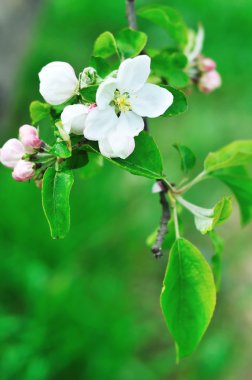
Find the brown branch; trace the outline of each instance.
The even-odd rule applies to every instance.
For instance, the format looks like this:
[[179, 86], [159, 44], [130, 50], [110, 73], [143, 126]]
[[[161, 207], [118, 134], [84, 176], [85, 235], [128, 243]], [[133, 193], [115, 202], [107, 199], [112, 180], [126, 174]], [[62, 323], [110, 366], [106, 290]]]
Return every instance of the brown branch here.
[[162, 212], [159, 229], [157, 235], [156, 240], [153, 246], [152, 247], [152, 253], [154, 254], [155, 258], [159, 258], [163, 256], [162, 250], [162, 246], [166, 235], [168, 232], [168, 223], [171, 217], [170, 208], [169, 204], [166, 198], [167, 189], [167, 185], [163, 182], [161, 181], [157, 181], [163, 189], [159, 194], [160, 198], [160, 203], [162, 207]]
[[135, 9], [135, 0], [126, 0], [126, 12], [128, 20], [129, 27], [133, 29], [137, 29], [137, 25]]
[[[160, 258], [163, 254], [162, 253], [162, 246], [165, 236], [168, 231], [168, 222], [171, 216], [169, 204], [166, 198], [166, 194], [168, 190], [167, 184], [162, 181], [157, 181], [160, 185], [162, 187], [162, 191], [160, 193], [160, 203], [162, 207], [162, 214], [159, 229], [157, 235], [156, 241], [152, 248], [152, 252], [156, 258]], [[135, 9], [135, 0], [126, 0], [126, 11], [129, 27], [133, 29], [137, 29], [137, 25]], [[147, 118], [144, 118], [144, 129], [147, 133], [149, 131]], [[142, 54], [146, 54], [143, 50]]]

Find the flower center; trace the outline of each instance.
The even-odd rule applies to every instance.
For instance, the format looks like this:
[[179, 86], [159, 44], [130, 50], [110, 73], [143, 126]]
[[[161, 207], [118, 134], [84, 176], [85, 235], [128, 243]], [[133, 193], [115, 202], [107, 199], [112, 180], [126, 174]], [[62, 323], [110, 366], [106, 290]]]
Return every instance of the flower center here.
[[115, 90], [114, 97], [111, 103], [115, 108], [115, 112], [117, 113], [130, 111], [131, 109], [130, 97], [128, 93], [126, 92], [121, 94], [119, 90]]

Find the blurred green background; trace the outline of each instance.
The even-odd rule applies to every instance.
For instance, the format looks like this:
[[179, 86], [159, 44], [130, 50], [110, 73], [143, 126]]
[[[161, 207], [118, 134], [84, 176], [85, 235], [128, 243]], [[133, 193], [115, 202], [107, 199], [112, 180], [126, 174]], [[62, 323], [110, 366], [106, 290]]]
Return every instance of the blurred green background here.
[[[131, 175], [107, 164], [97, 176], [85, 181], [76, 177], [71, 199], [72, 225], [70, 235], [63, 241], [52, 241], [49, 236], [49, 230], [41, 208], [40, 191], [31, 183], [22, 184], [14, 182], [8, 169], [0, 167], [1, 201], [0, 235], [0, 380], [83, 380], [112, 380], [219, 379], [224, 380], [251, 379], [252, 325], [252, 278], [251, 225], [241, 230], [237, 206], [231, 219], [220, 231], [226, 242], [224, 254], [223, 280], [216, 311], [211, 325], [197, 351], [178, 366], [175, 363], [175, 351], [160, 311], [159, 298], [167, 257], [155, 261], [145, 244], [145, 239], [158, 224], [160, 215], [157, 195], [151, 194], [152, 181]], [[29, 123], [28, 106], [33, 99], [40, 99], [37, 74], [43, 65], [56, 59], [72, 63], [78, 73], [87, 64], [93, 41], [104, 30], [116, 31], [126, 25], [124, 0], [1, 0], [0, 7], [0, 81], [1, 143], [17, 134], [19, 125]], [[216, 59], [223, 78], [223, 87], [215, 93], [205, 96], [194, 91], [189, 100], [189, 111], [182, 116], [169, 120], [151, 121], [151, 132], [160, 146], [170, 178], [175, 181], [180, 180], [179, 160], [171, 145], [175, 142], [187, 144], [196, 154], [198, 159], [195, 174], [201, 170], [203, 160], [207, 153], [235, 139], [251, 138], [251, 115], [252, 41], [251, 37], [252, 3], [245, 0], [238, 1], [215, 0], [204, 2], [200, 0], [160, 0], [159, 3], [175, 6], [183, 15], [190, 26], [196, 28], [198, 21], [202, 21], [206, 30], [205, 54]], [[216, 181], [202, 183], [188, 194], [187, 198], [209, 208], [227, 189]], [[191, 216], [185, 213], [185, 236], [196, 244], [209, 259], [212, 253], [211, 244], [207, 237], [202, 238], [195, 231]], [[139, 20], [139, 27], [150, 34], [150, 46], [166, 45], [166, 35], [149, 23]], [[152, 2], [145, 0], [137, 0], [137, 7]]]

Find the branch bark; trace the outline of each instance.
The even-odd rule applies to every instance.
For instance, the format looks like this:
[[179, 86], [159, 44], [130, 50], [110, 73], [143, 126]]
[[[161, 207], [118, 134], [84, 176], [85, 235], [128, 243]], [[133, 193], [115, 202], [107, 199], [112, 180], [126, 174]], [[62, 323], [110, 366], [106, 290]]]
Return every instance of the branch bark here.
[[137, 25], [135, 9], [135, 0], [126, 0], [126, 12], [128, 20], [129, 27], [136, 30], [137, 29]]
[[[159, 228], [157, 236], [156, 241], [152, 248], [152, 252], [156, 258], [160, 258], [163, 255], [162, 250], [162, 246], [165, 236], [168, 231], [168, 222], [171, 218], [170, 207], [168, 202], [166, 198], [166, 194], [168, 190], [167, 184], [162, 181], [158, 181], [162, 187], [160, 194], [160, 203], [162, 207], [162, 214]], [[137, 25], [135, 7], [135, 0], [126, 0], [126, 11], [128, 22], [129, 27], [136, 30], [137, 29]], [[148, 132], [149, 131], [147, 118], [144, 118], [144, 130]]]
[[[159, 258], [163, 256], [162, 249], [162, 244], [163, 246], [164, 239], [168, 231], [168, 221], [170, 220], [171, 216], [170, 210], [170, 206], [166, 198], [167, 189], [168, 190], [166, 186], [159, 194], [160, 198], [160, 203], [162, 207], [162, 212], [159, 229], [157, 235], [156, 240], [153, 246], [152, 247], [152, 253], [154, 254], [155, 258]], [[162, 186], [164, 186], [163, 182], [162, 184], [161, 182]]]

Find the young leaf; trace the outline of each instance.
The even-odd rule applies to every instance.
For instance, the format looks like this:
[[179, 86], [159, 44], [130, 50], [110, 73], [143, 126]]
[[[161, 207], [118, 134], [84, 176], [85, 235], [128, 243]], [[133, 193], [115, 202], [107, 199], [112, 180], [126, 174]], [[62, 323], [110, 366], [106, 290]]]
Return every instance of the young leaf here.
[[211, 173], [217, 170], [232, 167], [250, 164], [252, 164], [252, 140], [239, 140], [241, 141], [236, 141], [229, 144], [217, 151], [209, 154], [205, 160], [204, 167], [206, 172]]
[[67, 158], [71, 156], [72, 152], [69, 149], [68, 145], [66, 141], [58, 141], [60, 142], [56, 142], [52, 148], [51, 147], [50, 153], [56, 156], [57, 157], [63, 158]]
[[175, 89], [169, 86], [165, 85], [161, 85], [161, 87], [165, 88], [172, 93], [174, 97], [173, 102], [173, 103], [162, 116], [167, 117], [172, 117], [180, 114], [185, 112], [187, 109], [187, 101], [185, 96], [183, 92]]
[[188, 38], [188, 31], [185, 23], [183, 19], [179, 13], [175, 10], [167, 6], [153, 5], [144, 7], [137, 12], [139, 16], [148, 20], [160, 26], [175, 40], [183, 47], [186, 45]]
[[80, 89], [80, 93], [82, 97], [83, 97], [85, 101], [91, 103], [95, 103], [96, 101], [96, 93], [99, 86], [97, 85], [90, 85], [90, 86]]
[[177, 198], [178, 202], [190, 211], [194, 216], [195, 223], [196, 229], [202, 233], [203, 235], [213, 230], [217, 226], [224, 223], [228, 219], [232, 212], [232, 197], [224, 197], [211, 209], [207, 209], [196, 205], [189, 202], [182, 198], [183, 197], [178, 196]]
[[164, 317], [171, 334], [176, 342], [177, 354], [178, 359], [191, 354], [196, 348], [207, 328], [213, 315], [216, 301], [216, 291], [213, 276], [209, 265], [198, 249], [185, 239], [179, 238], [174, 244], [170, 253], [170, 258], [164, 280], [164, 283], [161, 295], [161, 305]]
[[244, 225], [248, 223], [252, 220], [252, 179], [249, 175], [245, 168], [237, 166], [232, 168], [220, 170], [211, 173], [212, 175], [220, 180], [228, 186], [231, 190], [235, 196], [238, 202], [240, 209], [242, 222]]
[[186, 173], [195, 166], [196, 158], [194, 154], [191, 150], [191, 149], [184, 145], [180, 144], [174, 144], [173, 146], [178, 152], [180, 156], [181, 160], [181, 170]]
[[222, 254], [224, 247], [224, 243], [222, 238], [217, 234], [215, 230], [214, 230], [209, 233], [214, 249], [214, 254], [211, 259], [212, 267], [213, 272], [215, 281], [216, 289], [216, 291], [219, 291], [221, 282], [221, 278], [222, 260]]
[[104, 58], [92, 56], [90, 60], [90, 66], [96, 69], [97, 72], [100, 77], [105, 78], [109, 73], [110, 75], [111, 70], [110, 66]]
[[182, 88], [187, 86], [189, 82], [189, 78], [187, 74], [183, 71], [185, 66], [187, 62], [187, 58], [181, 53], [172, 53], [168, 51], [163, 51], [159, 53], [152, 58], [152, 70], [154, 74], [166, 80], [167, 83], [171, 86]]
[[125, 28], [117, 34], [116, 39], [117, 44], [124, 58], [128, 58], [137, 56], [144, 48], [147, 42], [147, 36], [145, 33], [128, 28]]
[[72, 153], [71, 157], [65, 160], [64, 161], [61, 165], [61, 169], [64, 170], [72, 170], [81, 168], [84, 166], [88, 165], [89, 162], [88, 153], [82, 150], [73, 150]]
[[97, 57], [100, 57], [105, 59], [110, 57], [114, 55], [119, 55], [117, 46], [116, 41], [112, 33], [111, 33], [107, 31], [103, 33], [96, 39], [94, 47], [93, 55]]
[[59, 172], [55, 171], [54, 167], [49, 167], [46, 171], [44, 175], [42, 189], [42, 203], [44, 211], [50, 227], [51, 235], [53, 239], [61, 239], [65, 237], [69, 231], [70, 227], [70, 212], [69, 199], [71, 188], [73, 184], [74, 180], [73, 175], [71, 171]]
[[44, 119], [50, 115], [50, 107], [47, 103], [43, 103], [39, 101], [32, 101], [30, 105], [30, 115], [32, 123], [32, 124], [37, 125], [40, 121]]
[[[160, 179], [164, 178], [163, 172], [163, 168], [161, 156], [158, 148], [152, 137], [146, 132], [141, 132], [140, 135], [135, 138], [135, 142], [136, 146], [134, 152], [130, 156], [125, 159], [116, 158], [112, 159], [104, 157], [107, 160], [117, 166], [133, 174], [146, 177], [152, 179]], [[83, 149], [93, 152], [100, 153], [97, 144], [90, 142], [91, 143], [83, 145]]]
[[79, 172], [80, 178], [83, 179], [87, 179], [91, 178], [100, 172], [103, 166], [103, 158], [101, 155], [94, 153], [89, 153], [88, 156], [88, 161], [87, 165], [83, 166]]

